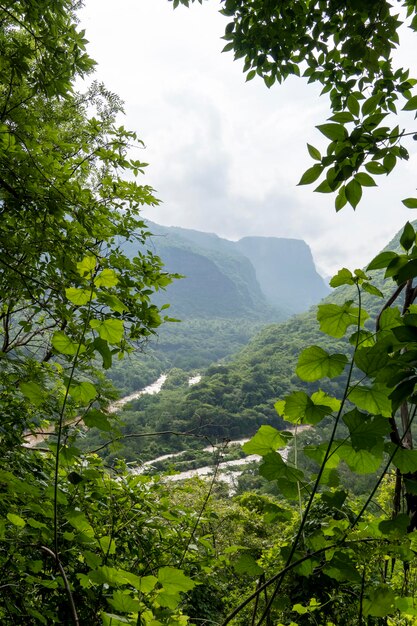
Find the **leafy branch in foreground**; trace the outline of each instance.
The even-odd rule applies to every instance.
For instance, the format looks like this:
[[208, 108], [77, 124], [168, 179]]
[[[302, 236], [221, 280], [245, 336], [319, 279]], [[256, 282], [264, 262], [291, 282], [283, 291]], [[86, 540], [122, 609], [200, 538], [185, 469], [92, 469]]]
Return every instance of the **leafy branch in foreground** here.
[[[274, 585], [274, 590], [260, 611], [258, 626], [269, 616], [280, 616], [279, 592], [285, 587], [286, 574], [294, 568], [305, 579], [323, 576], [325, 580], [349, 585], [355, 598], [349, 600], [351, 609], [362, 618], [414, 615], [412, 599], [407, 593], [409, 575], [417, 566], [413, 551], [417, 526], [417, 454], [413, 449], [412, 426], [417, 410], [415, 390], [417, 378], [417, 291], [413, 283], [417, 275], [417, 239], [414, 227], [407, 222], [400, 239], [403, 252], [382, 252], [369, 264], [368, 271], [385, 269], [385, 280], [396, 284], [394, 295], [381, 308], [374, 331], [361, 303], [362, 291], [379, 299], [383, 295], [370, 281], [370, 277], [361, 270], [341, 270], [331, 281], [332, 286], [355, 285], [358, 293], [358, 307], [350, 300], [340, 305], [320, 304], [316, 315], [322, 331], [336, 338], [346, 334], [350, 326], [356, 327], [349, 340], [353, 347], [351, 355], [333, 354], [315, 346], [307, 348], [300, 354], [297, 370], [299, 377], [308, 382], [341, 376], [349, 362], [344, 394], [340, 399], [331, 397], [319, 390], [310, 395], [298, 390], [275, 404], [278, 413], [292, 424], [316, 427], [325, 419], [332, 419], [333, 425], [329, 440], [315, 445], [309, 444], [297, 452], [317, 463], [318, 470], [312, 486], [302, 471], [279, 454], [278, 449], [285, 446], [286, 438], [272, 427], [264, 426], [245, 447], [246, 453], [256, 453], [262, 456], [261, 475], [277, 484], [283, 495], [291, 501], [298, 499], [297, 485], [301, 483], [301, 492], [309, 494], [305, 501], [303, 515], [292, 542], [280, 548], [282, 569], [273, 575], [222, 623], [227, 623], [265, 588]], [[358, 510], [347, 516], [340, 516], [342, 508], [350, 507], [348, 495], [339, 485], [339, 471], [345, 463], [354, 474], [378, 474], [374, 486]], [[376, 564], [368, 563], [367, 576], [363, 575], [363, 554], [350, 545], [359, 538], [377, 544], [378, 557], [392, 561], [391, 579], [377, 574]], [[392, 492], [392, 515], [373, 519], [368, 512], [384, 480], [391, 472], [393, 467], [395, 482]], [[322, 616], [341, 624], [349, 624], [351, 617], [336, 617], [337, 597], [326, 601]], [[313, 533], [307, 532], [317, 503], [327, 503], [327, 515], [320, 520]], [[310, 597], [303, 597], [303, 607], [324, 605], [324, 599], [317, 586], [312, 584]], [[403, 297], [401, 309], [395, 304], [401, 293]], [[317, 550], [326, 557], [317, 559]]]

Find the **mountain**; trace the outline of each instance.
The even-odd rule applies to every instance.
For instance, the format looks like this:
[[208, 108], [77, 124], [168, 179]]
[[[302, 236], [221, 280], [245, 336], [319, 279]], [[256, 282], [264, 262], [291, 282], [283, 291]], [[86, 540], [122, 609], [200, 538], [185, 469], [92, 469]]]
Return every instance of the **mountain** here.
[[[299, 354], [308, 345], [317, 345], [334, 353], [348, 351], [352, 349], [345, 338], [335, 339], [321, 332], [316, 317], [316, 307], [283, 322], [266, 326], [259, 332], [227, 362], [214, 363], [208, 367], [198, 384], [189, 387], [185, 376], [173, 371], [159, 396], [145, 396], [124, 410], [123, 421], [129, 431], [170, 431], [186, 432], [193, 429], [210, 440], [225, 438], [235, 439], [253, 434], [260, 424], [270, 424], [278, 428], [284, 425], [273, 408], [276, 400], [295, 390], [314, 391], [317, 387], [316, 383], [305, 384], [294, 374]], [[140, 455], [144, 458], [192, 445], [199, 446], [198, 441], [166, 435], [149, 449], [149, 443], [142, 438], [126, 443], [122, 455], [133, 461]], [[385, 300], [363, 293], [363, 307], [371, 314], [366, 326], [372, 331], [375, 327], [375, 319], [384, 304]], [[356, 301], [357, 297], [356, 286], [344, 285], [336, 289], [324, 299], [325, 303], [342, 303], [346, 300]], [[320, 381], [320, 387], [325, 391], [340, 397], [346, 380], [346, 373], [335, 379]], [[384, 270], [372, 271], [373, 283], [388, 297], [394, 289], [393, 284], [384, 280]], [[398, 234], [385, 249], [396, 250], [400, 244]]]
[[152, 223], [147, 223], [153, 235], [149, 247], [161, 257], [168, 271], [184, 275], [184, 279], [175, 281], [163, 295], [157, 295], [156, 303], [169, 302], [172, 315], [187, 319], [199, 317], [208, 318], [247, 318], [268, 321], [281, 321], [293, 313], [306, 310], [328, 293], [329, 289], [316, 271], [310, 249], [304, 241], [300, 240], [271, 237], [246, 237], [236, 242], [227, 240], [214, 234], [176, 227], [165, 227]]
[[302, 240], [271, 237], [246, 237], [235, 243], [238, 250], [250, 260], [255, 270], [257, 279], [261, 289], [270, 305], [278, 307], [283, 306], [294, 312], [303, 312], [329, 293], [329, 289], [324, 282], [323, 278], [317, 273], [309, 246]]

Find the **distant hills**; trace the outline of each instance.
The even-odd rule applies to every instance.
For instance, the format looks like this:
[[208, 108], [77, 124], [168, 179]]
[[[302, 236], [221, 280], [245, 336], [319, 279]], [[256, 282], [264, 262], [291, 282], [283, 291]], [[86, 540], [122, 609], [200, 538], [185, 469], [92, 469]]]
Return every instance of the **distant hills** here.
[[[160, 256], [168, 271], [183, 274], [184, 278], [169, 286], [165, 293], [157, 297], [157, 302], [170, 302], [170, 314], [186, 319], [205, 318], [246, 318], [270, 321], [280, 321], [294, 313], [306, 310], [329, 293], [329, 289], [315, 268], [311, 252], [307, 244], [301, 240], [272, 237], [246, 237], [236, 242], [230, 241], [213, 234], [176, 227], [166, 227], [151, 223], [147, 223], [153, 235], [147, 247]], [[135, 253], [134, 244], [129, 244], [131, 254]]]

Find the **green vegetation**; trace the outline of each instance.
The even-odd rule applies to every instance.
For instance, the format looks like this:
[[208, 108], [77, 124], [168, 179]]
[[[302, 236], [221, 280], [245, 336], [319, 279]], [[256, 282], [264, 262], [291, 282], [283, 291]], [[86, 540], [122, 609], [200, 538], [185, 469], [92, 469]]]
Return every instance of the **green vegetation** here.
[[[125, 414], [124, 435], [105, 408], [113, 393], [97, 363], [106, 369], [157, 330], [164, 314], [150, 298], [173, 279], [151, 251], [128, 257], [121, 242], [137, 237], [144, 245], [149, 234], [139, 215], [141, 205], [156, 203], [151, 187], [135, 183], [145, 164], [130, 157], [135, 135], [114, 123], [121, 103], [98, 84], [84, 94], [75, 93], [75, 80], [93, 70], [74, 14], [77, 4], [67, 0], [8, 0], [1, 5], [0, 169], [1, 255], [0, 287], [2, 331], [0, 409], [0, 558], [1, 580], [0, 621], [6, 625], [67, 623], [112, 626], [182, 626], [205, 623], [244, 625], [406, 626], [416, 624], [415, 589], [417, 578], [417, 460], [411, 432], [417, 409], [417, 289], [417, 232], [409, 222], [402, 231], [398, 247], [378, 254], [365, 271], [380, 272], [377, 282], [362, 270], [341, 270], [331, 281], [339, 289], [335, 300], [321, 303], [315, 312], [321, 331], [331, 338], [318, 342], [313, 315], [307, 314], [261, 332], [234, 362], [211, 366], [205, 379], [188, 390], [186, 373], [174, 368], [161, 398], [140, 398]], [[318, 128], [331, 141], [324, 157], [311, 145], [308, 150], [317, 163], [301, 179], [305, 184], [325, 175], [318, 191], [337, 192], [336, 208], [359, 203], [363, 186], [375, 184], [370, 174], [389, 173], [406, 152], [402, 143], [405, 133], [381, 123], [403, 97], [405, 111], [417, 110], [407, 72], [391, 70], [391, 54], [400, 24], [384, 0], [366, 2], [225, 0], [221, 11], [232, 20], [226, 29], [227, 48], [244, 58], [249, 80], [259, 74], [269, 86], [302, 69], [310, 81], [321, 81], [334, 109], [330, 122]], [[133, 452], [143, 456], [185, 445], [178, 429], [195, 428], [193, 442], [248, 432], [263, 423], [243, 450], [261, 456], [262, 486], [244, 476], [236, 498], [215, 482], [220, 455], [215, 458], [213, 479], [173, 485], [161, 478], [133, 474], [112, 449], [111, 466], [94, 453], [80, 450], [85, 430], [97, 428], [111, 440], [144, 442], [157, 426], [166, 431], [148, 447]], [[363, 492], [349, 488], [349, 476], [368, 477]], [[402, 2], [417, 30], [417, 4]], [[41, 428], [44, 437], [39, 449], [26, 446]], [[279, 430], [285, 424], [311, 426], [302, 433]], [[245, 488], [260, 487], [264, 493], [241, 493]], [[288, 461], [279, 453], [291, 443]], [[298, 343], [287, 338], [301, 328]], [[127, 432], [136, 422], [144, 431]], [[407, 198], [406, 206], [417, 206], [416, 198]], [[126, 416], [139, 413], [129, 425]]]

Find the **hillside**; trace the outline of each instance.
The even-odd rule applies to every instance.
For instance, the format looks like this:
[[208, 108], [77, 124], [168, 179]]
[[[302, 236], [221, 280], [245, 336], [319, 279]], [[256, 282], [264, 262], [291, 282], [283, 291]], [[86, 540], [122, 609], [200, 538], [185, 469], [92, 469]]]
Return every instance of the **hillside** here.
[[[274, 410], [276, 400], [297, 389], [316, 389], [316, 383], [309, 385], [300, 381], [294, 372], [299, 354], [304, 347], [314, 344], [335, 352], [349, 350], [345, 339], [336, 340], [321, 332], [316, 317], [316, 307], [307, 312], [293, 316], [285, 322], [268, 325], [258, 333], [227, 362], [210, 365], [197, 385], [188, 387], [188, 376], [173, 370], [159, 396], [145, 396], [134, 402], [123, 411], [122, 418], [126, 429], [131, 432], [171, 430], [182, 431], [196, 429], [200, 436], [205, 436], [212, 440], [224, 438], [234, 439], [253, 434], [261, 424], [269, 424], [282, 429], [283, 423]], [[133, 439], [117, 451], [117, 456], [123, 455], [131, 461], [156, 456], [170, 450], [181, 449], [185, 446], [201, 446], [199, 439], [181, 438], [172, 435], [166, 435], [159, 440]], [[348, 299], [356, 300], [357, 295], [355, 286], [340, 286], [324, 299], [324, 303], [341, 303]], [[381, 300], [364, 293], [363, 306], [371, 314], [367, 326], [374, 329], [374, 320], [382, 305]], [[336, 379], [322, 381], [321, 388], [330, 393], [339, 393], [345, 380], [344, 375]], [[383, 271], [372, 272], [375, 284], [388, 296], [392, 287], [384, 283]], [[394, 250], [399, 247], [399, 234], [384, 248]]]

